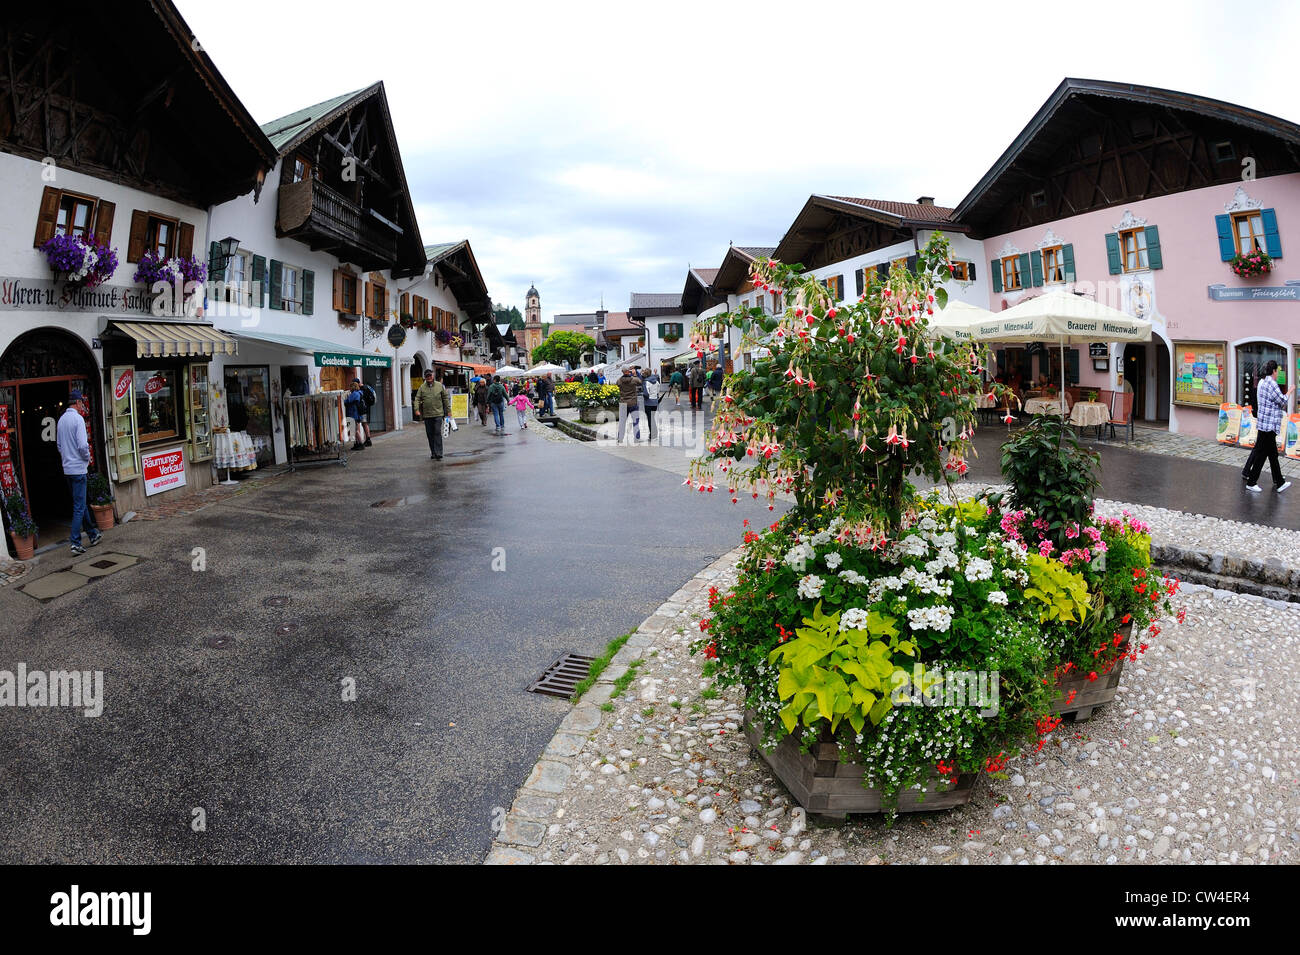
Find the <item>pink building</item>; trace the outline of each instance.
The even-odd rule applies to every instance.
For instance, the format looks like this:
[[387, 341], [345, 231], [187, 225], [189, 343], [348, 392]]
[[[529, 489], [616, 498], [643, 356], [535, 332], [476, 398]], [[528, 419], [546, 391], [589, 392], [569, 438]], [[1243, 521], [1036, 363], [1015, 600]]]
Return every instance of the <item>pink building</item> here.
[[[1231, 104], [1156, 88], [1067, 78], [951, 216], [982, 242], [991, 277], [990, 308], [997, 311], [1053, 288], [1068, 287], [1154, 323], [1151, 343], [1124, 346], [1105, 342], [1067, 350], [1066, 375], [1084, 387], [1121, 389], [1121, 373], [1135, 391], [1135, 418], [1212, 439], [1221, 402], [1253, 404], [1254, 381], [1263, 362], [1275, 358], [1286, 372], [1283, 390], [1295, 383], [1300, 355], [1300, 125]], [[1056, 349], [999, 348], [1000, 368], [1023, 377], [1060, 374]], [[1257, 254], [1272, 269], [1263, 275], [1240, 276], [1232, 266]]]

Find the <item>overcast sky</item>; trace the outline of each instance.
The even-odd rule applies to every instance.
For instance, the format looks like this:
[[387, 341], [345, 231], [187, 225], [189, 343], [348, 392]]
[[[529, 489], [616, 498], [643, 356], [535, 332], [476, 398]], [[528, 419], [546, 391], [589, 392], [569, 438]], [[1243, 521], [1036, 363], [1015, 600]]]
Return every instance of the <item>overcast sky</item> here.
[[940, 205], [956, 205], [1066, 76], [1129, 82], [1207, 95], [1300, 122], [1300, 93], [1292, 40], [1300, 34], [1300, 6], [1281, 2], [1027, 4], [822, 2], [686, 3], [468, 2], [271, 3], [264, 0], [177, 0], [182, 16], [259, 123], [383, 79], [424, 243], [469, 239], [495, 303], [520, 306], [530, 282], [539, 287], [545, 320], [561, 312], [626, 309], [630, 292], [680, 292], [688, 266], [718, 267], [729, 245], [775, 245], [811, 193], [910, 201], [931, 194]]

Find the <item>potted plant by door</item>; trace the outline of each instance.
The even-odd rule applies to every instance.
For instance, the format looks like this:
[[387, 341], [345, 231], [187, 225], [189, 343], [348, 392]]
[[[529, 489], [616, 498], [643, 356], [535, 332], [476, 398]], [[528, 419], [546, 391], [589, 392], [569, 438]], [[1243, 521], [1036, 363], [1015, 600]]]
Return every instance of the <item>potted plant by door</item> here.
[[115, 526], [115, 514], [113, 506], [114, 499], [110, 483], [105, 475], [101, 473], [94, 473], [89, 476], [87, 484], [87, 497], [90, 508], [93, 513], [96, 524], [101, 531], [106, 530]]
[[14, 491], [5, 496], [5, 507], [9, 518], [10, 534], [14, 544], [16, 556], [21, 560], [30, 560], [34, 553], [38, 528], [30, 516], [26, 500], [21, 492]]

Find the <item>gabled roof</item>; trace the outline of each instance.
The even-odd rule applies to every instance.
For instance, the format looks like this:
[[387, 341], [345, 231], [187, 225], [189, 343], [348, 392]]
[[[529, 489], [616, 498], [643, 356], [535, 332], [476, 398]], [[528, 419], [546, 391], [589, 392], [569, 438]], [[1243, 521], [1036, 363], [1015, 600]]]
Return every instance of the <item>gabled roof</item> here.
[[627, 312], [611, 312], [606, 315], [605, 334], [610, 337], [621, 337], [627, 334], [644, 334], [644, 328], [631, 322]]
[[[1300, 125], [1263, 113], [1215, 99], [1148, 86], [1066, 77], [955, 210], [954, 218], [968, 225], [976, 236], [1002, 228], [1006, 210], [1032, 191], [1045, 192], [1040, 221], [1240, 178], [1240, 159], [1247, 154], [1257, 159], [1257, 178], [1300, 170]], [[1076, 172], [1083, 166], [1096, 176], [1058, 209], [1049, 208], [1065, 190], [1060, 170], [1063, 164]], [[1236, 147], [1228, 158], [1217, 162], [1209, 155], [1211, 144], [1222, 139]], [[1175, 178], [1164, 168], [1168, 184], [1148, 171], [1162, 160], [1182, 165]], [[1097, 138], [1086, 152], [1073, 146], [1085, 137]], [[1135, 164], [1143, 175], [1124, 174], [1124, 162]], [[1157, 136], [1157, 124], [1168, 125], [1168, 135]], [[1167, 146], [1166, 157], [1156, 158], [1157, 149]]]
[[424, 267], [425, 261], [411, 194], [405, 174], [383, 82], [379, 81], [366, 88], [341, 95], [271, 121], [261, 127], [283, 158], [308, 139], [326, 130], [335, 119], [369, 100], [373, 100], [382, 129], [374, 131], [376, 139], [382, 134], [387, 141], [397, 180], [395, 185], [401, 194], [405, 221], [398, 223], [402, 230], [399, 240], [399, 263], [394, 269], [394, 273], [402, 276], [418, 274]]
[[873, 239], [855, 255], [911, 238], [913, 228], [943, 228], [947, 231], [966, 231], [952, 221], [952, 209], [931, 204], [820, 195], [815, 194], [809, 198], [771, 257], [787, 264], [801, 263], [808, 269], [820, 267], [833, 256], [822, 254], [829, 228], [833, 223], [846, 217], [877, 225]]
[[314, 105], [294, 112], [264, 124], [260, 127], [281, 156], [317, 131], [324, 128], [337, 111], [348, 108], [363, 99], [375, 86], [371, 86], [337, 96]]
[[456, 298], [458, 304], [475, 323], [487, 322], [492, 314], [491, 299], [468, 240], [458, 242], [429, 245], [422, 248], [428, 264], [440, 271]]
[[713, 283], [719, 271], [718, 269], [702, 269], [690, 268], [681, 297], [681, 309], [684, 314], [697, 314], [725, 301], [725, 296], [714, 295]]
[[733, 245], [729, 247], [720, 268], [716, 271], [712, 286], [715, 293], [720, 296], [736, 293], [742, 284], [747, 282], [753, 265], [758, 259], [773, 256], [776, 247], [745, 247]]
[[629, 315], [639, 310], [651, 309], [656, 310], [661, 309], [680, 310], [681, 304], [681, 293], [635, 293], [631, 293]]

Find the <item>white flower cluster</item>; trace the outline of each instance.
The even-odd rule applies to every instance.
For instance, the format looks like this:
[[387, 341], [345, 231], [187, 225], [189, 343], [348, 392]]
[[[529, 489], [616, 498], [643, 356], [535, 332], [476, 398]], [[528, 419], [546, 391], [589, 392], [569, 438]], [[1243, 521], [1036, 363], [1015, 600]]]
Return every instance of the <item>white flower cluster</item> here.
[[994, 570], [992, 562], [978, 557], [971, 557], [968, 561], [965, 571], [965, 576], [968, 581], [972, 582], [992, 579]]
[[934, 559], [926, 563], [925, 568], [926, 572], [935, 576], [941, 575], [945, 569], [958, 567], [959, 561], [955, 551], [948, 549], [939, 551]]
[[1008, 605], [1008, 598], [1005, 592], [1001, 591], [994, 591], [989, 593], [988, 597], [988, 601], [993, 604], [1004, 606]]
[[942, 633], [947, 631], [952, 622], [952, 608], [942, 605], [913, 609], [908, 612], [908, 618], [912, 629], [932, 629]]
[[69, 273], [69, 281], [79, 282], [85, 279], [93, 269], [98, 260], [98, 254], [94, 247], [84, 241], [80, 237], [76, 237], [76, 241], [81, 248], [83, 253], [82, 265], [78, 269]]
[[842, 564], [843, 560], [842, 555], [837, 552], [832, 552], [825, 555], [824, 560], [827, 567], [832, 570], [836, 569]]
[[859, 586], [868, 584], [869, 580], [863, 575], [851, 569], [846, 569], [839, 572], [838, 576], [847, 583]]
[[872, 581], [868, 593], [869, 600], [873, 603], [881, 599], [886, 589], [893, 591], [899, 591], [905, 586], [905, 582], [899, 576], [888, 576]]
[[955, 548], [957, 543], [956, 535], [950, 531], [936, 534], [930, 534], [929, 539], [934, 546], [938, 549], [948, 549]]
[[929, 547], [924, 537], [917, 535], [907, 535], [896, 542], [891, 550], [891, 557], [895, 560], [908, 556], [919, 557], [924, 557], [928, 555]]
[[798, 587], [798, 594], [801, 598], [810, 599], [815, 599], [820, 597], [824, 582], [822, 578], [814, 574], [809, 574], [800, 579]]
[[868, 611], [860, 608], [851, 608], [843, 612], [840, 621], [840, 631], [853, 630], [865, 630], [867, 627]]
[[815, 558], [815, 549], [808, 543], [802, 542], [793, 546], [785, 555], [784, 562], [798, 573], [805, 570], [807, 561]]
[[834, 531], [828, 528], [818, 532], [811, 537], [809, 543], [814, 547], [822, 546], [830, 541], [834, 535]]
[[928, 593], [946, 597], [952, 594], [952, 583], [942, 583], [935, 575], [918, 572], [915, 568], [908, 566], [903, 569], [899, 576], [903, 583], [914, 585], [920, 593], [924, 594]]

